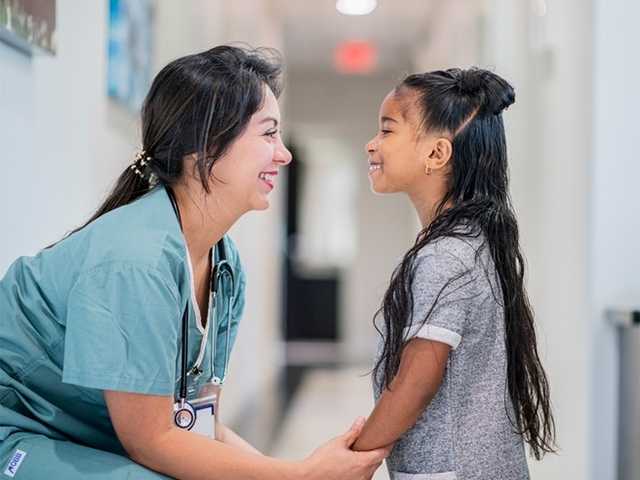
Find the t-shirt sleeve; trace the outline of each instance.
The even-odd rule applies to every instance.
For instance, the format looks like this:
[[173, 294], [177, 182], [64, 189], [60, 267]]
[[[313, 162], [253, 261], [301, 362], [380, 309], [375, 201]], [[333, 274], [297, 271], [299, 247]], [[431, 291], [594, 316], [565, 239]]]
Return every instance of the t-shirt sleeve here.
[[410, 325], [405, 329], [404, 336], [408, 339], [415, 337], [437, 341], [448, 344], [455, 350], [461, 342], [465, 332], [466, 322], [475, 297], [475, 288], [471, 272], [457, 256], [445, 250], [438, 249], [419, 255], [416, 260], [414, 277], [412, 285], [413, 307]]
[[132, 265], [112, 265], [105, 267], [100, 267], [82, 275], [70, 293], [67, 306], [64, 360], [63, 369], [63, 382], [92, 388], [160, 395], [173, 395], [179, 332], [181, 317], [177, 288], [171, 286], [171, 279], [152, 268]]

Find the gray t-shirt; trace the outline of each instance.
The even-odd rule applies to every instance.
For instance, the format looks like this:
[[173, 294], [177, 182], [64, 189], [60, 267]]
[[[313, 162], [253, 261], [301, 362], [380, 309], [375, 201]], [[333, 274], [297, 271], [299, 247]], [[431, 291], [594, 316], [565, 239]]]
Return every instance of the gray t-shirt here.
[[[523, 440], [515, 431], [508, 417], [513, 418], [513, 411], [506, 386], [507, 363], [504, 326], [503, 296], [488, 246], [482, 249], [483, 237], [473, 238], [443, 237], [425, 246], [417, 255], [414, 281], [412, 287], [414, 302], [411, 326], [405, 330], [405, 338], [419, 337], [446, 343], [452, 347], [442, 383], [436, 395], [413, 427], [400, 438], [386, 462], [393, 480], [451, 480], [520, 480], [529, 478]], [[381, 393], [381, 375], [374, 380], [374, 392], [377, 401]], [[439, 298], [425, 325], [421, 326], [439, 293]]]

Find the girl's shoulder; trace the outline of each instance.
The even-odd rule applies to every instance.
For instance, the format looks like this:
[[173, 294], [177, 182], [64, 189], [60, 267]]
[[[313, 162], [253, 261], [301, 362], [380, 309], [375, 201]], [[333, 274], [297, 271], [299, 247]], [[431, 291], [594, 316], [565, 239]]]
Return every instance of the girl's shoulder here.
[[417, 254], [417, 259], [428, 257], [434, 258], [440, 262], [444, 262], [448, 261], [458, 263], [470, 270], [477, 265], [478, 259], [484, 257], [486, 249], [486, 245], [483, 234], [474, 234], [472, 235], [462, 235], [442, 236], [426, 244]]

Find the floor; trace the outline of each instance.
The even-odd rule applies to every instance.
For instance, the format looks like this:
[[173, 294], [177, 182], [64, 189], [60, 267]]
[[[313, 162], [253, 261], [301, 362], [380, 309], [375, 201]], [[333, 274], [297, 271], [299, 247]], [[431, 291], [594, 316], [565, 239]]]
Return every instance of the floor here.
[[[346, 431], [357, 417], [368, 415], [373, 405], [370, 380], [366, 366], [358, 367], [322, 368], [305, 369], [289, 375], [290, 383], [295, 385], [294, 393], [290, 397], [286, 404], [285, 412], [281, 419], [269, 453], [274, 456], [281, 458], [298, 459], [303, 458], [324, 442]], [[389, 479], [384, 464], [373, 478], [377, 480], [385, 480]]]

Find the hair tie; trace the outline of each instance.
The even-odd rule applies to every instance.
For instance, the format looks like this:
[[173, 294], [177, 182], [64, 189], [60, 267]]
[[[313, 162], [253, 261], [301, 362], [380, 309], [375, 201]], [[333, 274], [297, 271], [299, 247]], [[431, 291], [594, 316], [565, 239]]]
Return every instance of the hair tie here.
[[[129, 167], [132, 171], [142, 179], [146, 178], [144, 170], [151, 162], [153, 160], [152, 157], [147, 155], [145, 150], [141, 150], [136, 154], [134, 162]], [[151, 185], [154, 176], [157, 182], [157, 178], [152, 172], [148, 180]]]

